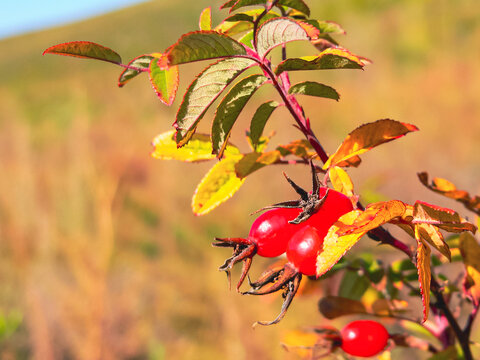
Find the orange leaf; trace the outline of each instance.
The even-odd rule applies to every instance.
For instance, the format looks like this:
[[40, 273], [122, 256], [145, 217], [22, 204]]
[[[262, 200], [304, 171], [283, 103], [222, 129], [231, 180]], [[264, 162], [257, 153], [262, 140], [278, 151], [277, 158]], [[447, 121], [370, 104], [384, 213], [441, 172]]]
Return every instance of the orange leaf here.
[[417, 131], [417, 126], [388, 119], [384, 119], [362, 125], [349, 134], [337, 150], [328, 160], [324, 165], [324, 169], [334, 166], [355, 156], [360, 155], [379, 145], [401, 137], [410, 132]]
[[447, 231], [457, 233], [467, 231], [474, 233], [477, 231], [476, 226], [466, 221], [460, 217], [458, 213], [451, 209], [444, 208], [419, 201], [417, 201], [414, 206], [413, 218], [411, 224], [430, 224]]
[[353, 224], [358, 217], [363, 213], [359, 210], [355, 210], [343, 215], [330, 229], [328, 233], [324, 238], [323, 251], [318, 254], [317, 261], [317, 278], [326, 273], [332, 266], [336, 264], [351, 247], [356, 244], [367, 231], [341, 236], [337, 235], [337, 231], [343, 227]]
[[427, 320], [429, 314], [430, 294], [431, 271], [430, 266], [430, 255], [431, 251], [429, 247], [425, 244], [418, 233], [417, 229], [416, 227], [415, 235], [417, 242], [416, 264], [421, 292], [422, 296], [423, 310], [423, 323]]
[[480, 246], [476, 240], [471, 234], [467, 233], [462, 233], [460, 236], [460, 249], [464, 262], [465, 267], [467, 272], [465, 280], [465, 286], [472, 297], [475, 304], [478, 304], [480, 300]]

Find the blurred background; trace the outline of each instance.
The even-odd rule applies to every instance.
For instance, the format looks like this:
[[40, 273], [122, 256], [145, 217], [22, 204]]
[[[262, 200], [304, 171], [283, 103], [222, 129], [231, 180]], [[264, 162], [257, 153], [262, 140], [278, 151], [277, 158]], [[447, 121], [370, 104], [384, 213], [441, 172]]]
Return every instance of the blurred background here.
[[[295, 300], [284, 320], [277, 326], [251, 328], [253, 321], [274, 319], [282, 304], [278, 296], [263, 298], [241, 296], [229, 289], [225, 275], [217, 270], [230, 252], [210, 247], [213, 237], [247, 236], [252, 219], [249, 214], [262, 206], [296, 197], [280, 173], [285, 171], [301, 185], [310, 187], [308, 168], [275, 166], [250, 175], [241, 190], [229, 201], [205, 217], [195, 217], [189, 208], [194, 188], [213, 163], [191, 164], [153, 160], [149, 155], [154, 136], [171, 128], [182, 92], [206, 63], [181, 66], [180, 94], [172, 107], [165, 107], [157, 99], [144, 75], [120, 89], [115, 84], [121, 69], [106, 63], [40, 54], [51, 45], [74, 40], [90, 40], [119, 51], [125, 62], [140, 54], [163, 51], [183, 33], [198, 29], [198, 15], [204, 7], [212, 5], [215, 26], [228, 12], [217, 10], [223, 1], [153, 0], [75, 23], [0, 39], [0, 359], [297, 359], [297, 355], [285, 352], [280, 345], [286, 333], [301, 326], [338, 324], [321, 318], [315, 302], [331, 285], [323, 284]], [[412, 203], [418, 198], [466, 212], [456, 204], [426, 190], [416, 178], [419, 171], [446, 178], [474, 194], [480, 194], [480, 7], [477, 0], [309, 0], [314, 18], [339, 22], [346, 30], [348, 35], [335, 37], [343, 46], [374, 61], [363, 72], [351, 70], [294, 74], [294, 81], [314, 79], [335, 87], [341, 94], [341, 101], [300, 99], [326, 151], [333, 152], [351, 130], [363, 123], [386, 117], [415, 124], [422, 130], [364, 155], [362, 166], [349, 172], [364, 203], [393, 198]], [[258, 103], [276, 95], [269, 88], [255, 95], [236, 127], [231, 141], [247, 151], [244, 132]], [[285, 110], [279, 110], [271, 120], [266, 132], [277, 129], [274, 144], [300, 138]], [[362, 250], [395, 257], [389, 249], [379, 248], [366, 238], [351, 252]], [[398, 349], [392, 352], [392, 358], [425, 358], [419, 351]], [[312, 55], [316, 50], [308, 45], [292, 44], [292, 50]], [[253, 273], [257, 275], [270, 263], [255, 259]], [[208, 112], [199, 130], [208, 131], [213, 112]], [[421, 308], [416, 303], [411, 309], [412, 316], [420, 317]]]

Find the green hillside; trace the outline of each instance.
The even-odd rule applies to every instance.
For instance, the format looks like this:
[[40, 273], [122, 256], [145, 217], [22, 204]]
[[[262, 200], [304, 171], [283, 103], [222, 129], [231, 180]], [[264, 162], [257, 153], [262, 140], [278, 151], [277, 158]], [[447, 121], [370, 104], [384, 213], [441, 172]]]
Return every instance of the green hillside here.
[[[227, 252], [209, 247], [214, 236], [246, 236], [252, 219], [248, 214], [263, 206], [295, 197], [281, 175], [282, 170], [306, 186], [310, 176], [304, 168], [280, 167], [261, 170], [250, 178], [235, 197], [208, 216], [194, 217], [189, 207], [194, 189], [212, 163], [194, 165], [152, 160], [149, 155], [153, 136], [170, 129], [182, 94], [169, 109], [157, 100], [146, 76], [140, 76], [120, 90], [115, 84], [121, 69], [110, 64], [41, 54], [50, 45], [75, 40], [90, 40], [117, 50], [125, 62], [139, 54], [162, 51], [184, 33], [197, 29], [198, 15], [209, 1], [176, 1], [156, 0], [90, 20], [0, 41], [0, 190], [0, 321], [6, 321], [6, 331], [0, 329], [0, 359], [298, 359], [297, 355], [284, 352], [279, 343], [289, 330], [325, 322], [315, 308], [320, 292], [330, 290], [319, 285], [313, 294], [297, 298], [285, 318], [277, 327], [250, 329], [254, 321], [274, 318], [282, 300], [275, 296], [264, 299], [241, 296], [228, 289], [227, 280], [218, 270]], [[480, 136], [480, 8], [476, 0], [377, 0], [312, 0], [312, 13], [319, 18], [339, 22], [347, 31], [347, 37], [337, 39], [354, 52], [374, 60], [364, 72], [344, 71], [314, 74], [318, 79], [336, 87], [342, 96], [340, 101], [301, 99], [318, 135], [330, 152], [334, 151], [346, 134], [360, 124], [386, 117], [418, 125], [421, 131], [364, 156], [363, 166], [350, 172], [365, 200], [387, 197], [412, 202], [419, 198], [452, 208], [456, 205], [428, 192], [419, 184], [415, 173], [424, 170], [449, 179], [473, 193], [480, 193], [480, 166], [478, 140]], [[261, 97], [268, 98], [272, 93], [260, 92], [238, 123], [231, 140], [245, 149], [244, 131]], [[275, 137], [280, 141], [298, 138], [286, 111], [280, 110], [272, 122], [283, 123]], [[180, 92], [203, 67], [204, 63], [182, 66]], [[422, 358], [420, 353], [398, 350], [398, 358]], [[313, 48], [292, 44], [291, 51], [315, 52]], [[215, 1], [214, 22], [226, 14], [217, 10], [222, 1]], [[206, 115], [200, 130], [208, 131], [212, 112]], [[363, 249], [388, 252], [365, 241]], [[256, 260], [254, 275], [268, 264]], [[293, 80], [306, 79], [300, 72]], [[265, 185], [266, 179], [279, 179]]]

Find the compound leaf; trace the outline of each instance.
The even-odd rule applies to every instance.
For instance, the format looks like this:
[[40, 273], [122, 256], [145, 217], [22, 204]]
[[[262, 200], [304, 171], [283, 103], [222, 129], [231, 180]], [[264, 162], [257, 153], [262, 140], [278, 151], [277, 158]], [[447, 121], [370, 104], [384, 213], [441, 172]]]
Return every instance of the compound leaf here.
[[212, 124], [212, 138], [213, 150], [221, 159], [226, 142], [230, 135], [232, 128], [240, 113], [243, 109], [247, 102], [255, 92], [259, 88], [268, 80], [265, 76], [256, 74], [247, 77], [241, 80], [236, 84], [232, 88], [223, 99], [217, 108], [216, 114]]
[[122, 62], [120, 55], [111, 49], [93, 42], [85, 41], [73, 41], [52, 46], [47, 49], [43, 52], [43, 55], [48, 54], [55, 54], [76, 57], [81, 58], [94, 59], [109, 62], [116, 64], [121, 64]]
[[207, 7], [201, 12], [199, 20], [199, 26], [200, 30], [207, 31], [211, 30], [212, 28], [212, 24], [211, 7]]
[[297, 58], [293, 58], [287, 59], [280, 63], [274, 71], [278, 75], [284, 71], [313, 70], [342, 69], [363, 69], [365, 64], [363, 59], [344, 49], [336, 48], [327, 48], [318, 55], [316, 56], [308, 56]]
[[226, 87], [241, 73], [254, 64], [254, 61], [242, 58], [236, 58], [234, 59], [225, 59], [209, 66], [201, 73], [197, 77], [188, 88], [177, 113], [176, 120], [174, 126], [177, 130], [176, 139], [178, 147], [186, 144], [195, 131], [197, 125], [210, 106]]
[[324, 170], [331, 166], [335, 166], [342, 162], [351, 158], [362, 154], [381, 144], [386, 143], [399, 138], [410, 132], [417, 131], [417, 126], [388, 119], [377, 120], [377, 121], [360, 126], [349, 134], [337, 150], [327, 161], [324, 166]]
[[225, 201], [232, 197], [235, 192], [239, 189], [245, 180], [246, 179], [241, 179], [236, 176], [235, 165], [242, 159], [242, 155], [226, 157], [216, 163], [205, 176], [197, 187], [192, 200], [192, 210], [197, 215], [205, 215]]
[[[152, 142], [154, 149], [151, 154], [152, 157], [161, 160], [178, 160], [186, 162], [199, 162], [214, 159], [215, 155], [212, 152], [212, 147], [209, 135], [203, 134], [194, 134], [188, 144], [178, 149], [175, 140], [175, 131], [173, 130], [167, 132], [157, 135]], [[228, 144], [225, 151], [225, 156], [235, 155], [239, 155], [240, 151], [233, 144]]]
[[360, 232], [341, 236], [337, 234], [338, 230], [345, 226], [352, 225], [355, 221], [363, 212], [359, 210], [355, 210], [341, 216], [336, 223], [330, 227], [328, 234], [324, 237], [323, 251], [318, 254], [317, 261], [317, 278], [323, 275], [335, 265], [351, 247], [357, 243], [363, 235], [365, 235], [367, 231]]
[[264, 23], [258, 30], [256, 35], [257, 41], [257, 49], [259, 56], [263, 58], [267, 53], [275, 47], [288, 42], [302, 40], [309, 40], [316, 35], [312, 33], [310, 37], [305, 24], [304, 24], [288, 18], [275, 18]]
[[122, 87], [130, 80], [138, 75], [143, 72], [148, 71], [151, 61], [154, 57], [150, 55], [142, 55], [135, 58], [128, 63], [129, 67], [124, 69], [120, 75], [118, 81], [118, 86]]
[[423, 307], [423, 323], [427, 320], [429, 314], [430, 294], [431, 271], [430, 264], [430, 255], [431, 251], [429, 247], [421, 240], [420, 236], [416, 231], [417, 245], [416, 260], [416, 264], [422, 299]]
[[177, 43], [172, 46], [168, 49], [168, 59], [170, 65], [175, 65], [197, 61], [218, 58], [240, 56], [246, 55], [246, 50], [244, 46], [232, 38], [224, 34], [214, 31], [198, 31], [188, 33], [182, 36]]
[[261, 137], [263, 133], [266, 123], [275, 109], [279, 106], [279, 103], [275, 101], [269, 101], [259, 106], [252, 118], [250, 128], [249, 136], [252, 144], [255, 150], [258, 145]]
[[161, 58], [156, 58], [150, 62], [149, 73], [150, 81], [159, 99], [165, 104], [169, 106], [173, 103], [178, 88], [179, 78], [178, 66], [169, 66], [166, 56], [162, 56]]
[[337, 101], [339, 100], [340, 96], [337, 91], [333, 88], [329, 86], [320, 83], [309, 81], [299, 83], [292, 86], [289, 90], [289, 94], [303, 95], [307, 95], [320, 97], [333, 99]]

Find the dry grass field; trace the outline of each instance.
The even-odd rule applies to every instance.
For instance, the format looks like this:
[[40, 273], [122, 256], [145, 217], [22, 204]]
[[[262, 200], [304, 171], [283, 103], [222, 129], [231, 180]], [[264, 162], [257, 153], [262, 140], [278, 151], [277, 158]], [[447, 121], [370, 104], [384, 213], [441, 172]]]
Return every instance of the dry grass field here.
[[[257, 208], [294, 197], [280, 173], [284, 170], [306, 187], [310, 176], [304, 167], [272, 167], [255, 173], [231, 200], [205, 217], [194, 217], [189, 206], [195, 186], [213, 163], [191, 164], [156, 161], [149, 156], [153, 136], [170, 129], [181, 95], [170, 109], [157, 100], [145, 76], [134, 80], [122, 89], [115, 87], [119, 69], [109, 64], [55, 56], [41, 56], [44, 49], [54, 44], [74, 40], [90, 40], [118, 50], [125, 61], [140, 54], [163, 50], [185, 32], [196, 30], [198, 15], [208, 1], [157, 0], [79, 23], [0, 41], [0, 359], [151, 359], [297, 359], [278, 345], [287, 331], [303, 326], [327, 323], [316, 310], [316, 299], [329, 288], [319, 285], [317, 292], [296, 299], [285, 319], [275, 327], [251, 329], [253, 321], [273, 318], [281, 306], [278, 297], [263, 299], [241, 296], [229, 290], [225, 276], [217, 270], [228, 253], [209, 245], [214, 236], [246, 236], [252, 219], [249, 214]], [[365, 202], [391, 197], [410, 202], [421, 199], [464, 211], [453, 203], [425, 190], [415, 176], [420, 170], [450, 179], [462, 188], [478, 194], [480, 190], [480, 11], [477, 0], [312, 0], [312, 13], [319, 18], [337, 21], [347, 30], [347, 37], [337, 39], [349, 49], [374, 61], [364, 72], [346, 71], [316, 73], [317, 79], [337, 88], [342, 96], [340, 102], [301, 98], [316, 132], [328, 151], [334, 151], [346, 134], [362, 123], [386, 117], [416, 124], [422, 130], [365, 155], [363, 165], [349, 172]], [[237, 125], [232, 140], [246, 150], [243, 133], [262, 98], [267, 99], [273, 92], [260, 91]], [[278, 142], [298, 138], [284, 109], [270, 121]], [[184, 90], [194, 75], [207, 64], [182, 66], [180, 91]], [[397, 256], [366, 239], [356, 248]], [[422, 358], [423, 354], [395, 349], [393, 358]], [[303, 45], [292, 44], [292, 51], [314, 51]], [[256, 261], [253, 273], [258, 274], [266, 263]], [[206, 115], [202, 129], [208, 130], [211, 112]], [[216, 21], [224, 14], [214, 10]], [[215, 10], [222, 3], [214, 0]]]

